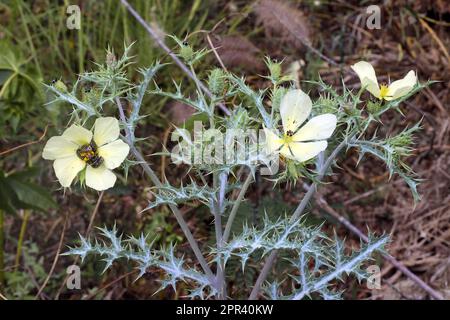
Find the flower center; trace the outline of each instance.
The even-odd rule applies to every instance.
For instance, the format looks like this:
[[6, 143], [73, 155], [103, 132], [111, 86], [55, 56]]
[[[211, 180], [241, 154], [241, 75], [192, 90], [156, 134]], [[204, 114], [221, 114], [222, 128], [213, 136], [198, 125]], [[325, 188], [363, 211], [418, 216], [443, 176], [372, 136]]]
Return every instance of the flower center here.
[[382, 99], [388, 96], [389, 90], [387, 85], [383, 84], [380, 87], [380, 98]]
[[78, 148], [76, 152], [78, 157], [85, 162], [94, 168], [98, 168], [103, 162], [104, 161], [102, 157], [98, 155], [98, 150], [97, 146], [93, 140], [88, 144], [83, 145], [79, 148]]
[[284, 134], [283, 143], [285, 144], [289, 144], [293, 142], [293, 135], [294, 135], [293, 131], [289, 130]]

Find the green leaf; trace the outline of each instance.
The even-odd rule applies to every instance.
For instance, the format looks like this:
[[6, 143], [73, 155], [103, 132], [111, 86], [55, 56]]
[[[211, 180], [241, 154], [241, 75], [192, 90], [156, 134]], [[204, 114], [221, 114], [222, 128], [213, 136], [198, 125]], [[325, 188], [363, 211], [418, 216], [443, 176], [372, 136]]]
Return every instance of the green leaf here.
[[6, 177], [4, 173], [0, 170], [0, 208], [8, 212], [13, 214], [20, 209], [33, 209], [45, 212], [50, 209], [58, 206], [51, 196], [47, 189], [41, 187], [34, 183], [28, 181], [30, 177], [34, 176], [39, 172], [39, 168], [31, 168], [26, 170], [12, 174]]
[[18, 72], [22, 65], [25, 65], [26, 61], [21, 53], [17, 48], [10, 45], [7, 42], [3, 41], [0, 44], [0, 51], [2, 54], [0, 57], [0, 70], [10, 70], [14, 72]]
[[56, 208], [57, 206], [53, 199], [46, 189], [35, 184], [30, 182], [25, 181], [11, 175], [8, 179], [18, 198], [24, 208], [34, 209], [39, 210], [45, 212], [52, 208]]
[[5, 177], [4, 173], [0, 169], [0, 209], [12, 214], [16, 214], [16, 206], [19, 202], [19, 201], [16, 194], [6, 178]]
[[4, 84], [9, 77], [11, 76], [12, 72], [7, 70], [0, 70], [0, 86]]

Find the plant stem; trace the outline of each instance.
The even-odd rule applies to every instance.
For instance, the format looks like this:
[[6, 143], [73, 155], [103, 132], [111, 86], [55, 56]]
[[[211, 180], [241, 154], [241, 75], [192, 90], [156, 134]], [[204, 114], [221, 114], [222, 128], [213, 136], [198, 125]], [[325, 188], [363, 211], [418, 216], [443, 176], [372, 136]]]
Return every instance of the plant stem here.
[[[213, 274], [208, 264], [204, 258], [199, 247], [190, 230], [180, 211], [176, 206], [171, 204], [169, 207], [173, 212], [192, 249], [207, 276], [212, 278]], [[163, 186], [154, 172], [146, 162], [142, 155], [134, 146], [130, 146], [131, 151], [136, 158], [140, 163], [144, 170], [144, 171], [152, 181], [157, 187]]]
[[3, 288], [4, 286], [5, 279], [4, 274], [5, 269], [4, 258], [4, 244], [5, 240], [4, 235], [4, 211], [0, 209], [0, 288]]
[[[320, 288], [324, 287], [329, 282], [337, 278], [341, 274], [342, 270], [351, 270], [357, 266], [361, 262], [356, 259], [352, 258], [338, 269], [335, 270], [327, 275], [322, 277], [309, 288], [302, 288], [302, 291], [298, 292], [291, 300], [300, 300], [304, 298], [304, 296], [312, 292], [316, 291]], [[389, 240], [385, 237], [382, 237], [375, 242], [370, 244], [369, 246], [359, 253], [364, 256], [369, 257], [376, 249], [385, 244]]]
[[243, 185], [235, 202], [234, 203], [226, 224], [225, 230], [223, 236], [223, 243], [227, 242], [230, 235], [232, 225], [239, 207], [250, 184], [253, 180], [251, 173], [249, 173]]
[[[320, 170], [315, 182], [311, 185], [309, 189], [298, 206], [291, 217], [290, 221], [293, 222], [297, 220], [303, 212], [308, 204], [310, 200], [316, 191], [319, 183], [324, 177], [328, 169], [342, 149], [348, 144], [348, 141], [353, 139], [353, 137], [349, 139], [350, 140], [345, 139], [335, 148], [323, 165]], [[254, 300], [257, 298], [260, 288], [262, 284], [266, 279], [271, 268], [277, 256], [277, 250], [273, 250], [269, 256], [266, 260], [263, 268], [256, 281], [251, 293], [249, 297], [250, 300]]]
[[[216, 238], [216, 244], [219, 252], [223, 245], [222, 224], [222, 220], [221, 218], [224, 206], [225, 193], [227, 184], [228, 175], [224, 172], [221, 172], [219, 178], [219, 195], [217, 200], [217, 204], [214, 211], [215, 228]], [[216, 274], [217, 281], [217, 285], [219, 289], [219, 295], [218, 295], [220, 299], [225, 299], [226, 295], [226, 291], [224, 269], [224, 265], [222, 260], [220, 254], [218, 254], [217, 259], [217, 276]]]
[[[399, 270], [410, 279], [436, 299], [438, 300], [442, 300], [444, 299], [441, 294], [432, 288], [426, 283], [395, 258], [386, 253], [382, 253], [382, 256], [396, 268]], [[364, 242], [368, 242], [369, 238], [353, 224], [341, 215], [329, 205], [325, 199], [318, 193], [317, 193], [315, 197], [317, 202], [321, 208], [325, 210], [329, 214], [342, 224], [349, 230], [353, 233], [360, 237]], [[304, 184], [304, 189], [309, 189], [310, 187], [306, 184]]]
[[[214, 283], [214, 277], [213, 273], [203, 255], [187, 224], [178, 208], [174, 204], [169, 204], [170, 208], [174, 214], [192, 249], [194, 253], [205, 273], [211, 280], [212, 283]], [[141, 153], [134, 145], [131, 141], [131, 136], [123, 109], [119, 98], [116, 98], [116, 103], [118, 107], [121, 120], [125, 124], [126, 137], [126, 141], [130, 147], [130, 149], [135, 158], [138, 160], [144, 171], [151, 180], [155, 185], [157, 187], [161, 187], [162, 183], [161, 182], [155, 173], [148, 164]]]
[[[192, 64], [189, 64], [189, 68], [193, 76], [193, 80], [195, 84], [199, 95], [205, 106], [208, 105], [202, 90], [202, 84], [198, 78], [198, 77]], [[214, 120], [213, 116], [214, 112], [214, 106], [212, 106], [210, 115], [211, 129], [214, 129]]]
[[25, 209], [20, 231], [19, 235], [17, 248], [15, 260], [15, 269], [17, 269], [19, 265], [22, 251], [24, 237], [25, 235], [27, 225], [31, 212], [31, 210], [29, 210]]

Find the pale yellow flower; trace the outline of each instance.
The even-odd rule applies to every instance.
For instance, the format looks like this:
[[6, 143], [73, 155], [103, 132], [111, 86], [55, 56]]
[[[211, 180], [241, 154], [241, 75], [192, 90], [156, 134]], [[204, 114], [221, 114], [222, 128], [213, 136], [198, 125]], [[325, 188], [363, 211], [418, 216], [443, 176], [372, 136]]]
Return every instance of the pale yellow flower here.
[[327, 148], [327, 139], [331, 136], [336, 127], [337, 120], [335, 115], [331, 114], [324, 114], [311, 118], [305, 125], [301, 126], [311, 113], [312, 106], [312, 102], [308, 95], [300, 90], [290, 90], [282, 99], [280, 106], [280, 112], [283, 129], [283, 135], [266, 128], [264, 129], [266, 138], [266, 148], [268, 153], [278, 152], [288, 158], [301, 162], [306, 161], [314, 157]]
[[69, 187], [79, 172], [86, 168], [85, 179], [86, 185], [96, 190], [100, 191], [108, 189], [114, 186], [116, 180], [116, 176], [111, 170], [120, 166], [127, 156], [129, 152], [129, 146], [119, 138], [120, 132], [119, 124], [118, 120], [112, 117], [103, 117], [96, 119], [93, 132], [77, 125], [73, 125], [66, 129], [62, 135], [50, 138], [44, 148], [42, 155], [44, 159], [50, 160], [54, 160], [53, 166], [57, 177], [63, 187]]
[[379, 99], [383, 99], [388, 101], [392, 100], [397, 99], [409, 93], [413, 88], [417, 82], [417, 78], [415, 73], [413, 70], [409, 71], [403, 79], [397, 80], [388, 85], [383, 84], [379, 86], [374, 68], [369, 62], [361, 61], [351, 66], [351, 67], [357, 74], [361, 82], [361, 85], [367, 89], [372, 95]]

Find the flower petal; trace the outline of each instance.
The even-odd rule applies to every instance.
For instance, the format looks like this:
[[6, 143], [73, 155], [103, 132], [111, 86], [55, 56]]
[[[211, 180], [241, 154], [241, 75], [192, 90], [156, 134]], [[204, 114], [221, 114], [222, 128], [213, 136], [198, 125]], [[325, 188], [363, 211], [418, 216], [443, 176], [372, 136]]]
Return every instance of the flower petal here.
[[310, 113], [312, 108], [312, 102], [309, 96], [301, 90], [292, 90], [286, 93], [282, 99], [280, 107], [280, 113], [282, 121], [284, 132], [290, 131], [295, 132], [296, 129], [306, 120]]
[[99, 166], [101, 167], [96, 168], [90, 167], [92, 166], [87, 166], [86, 173], [86, 185], [98, 191], [102, 191], [113, 187], [116, 181], [116, 177], [114, 173], [103, 165]]
[[79, 157], [75, 155], [67, 157], [56, 159], [53, 164], [53, 166], [56, 175], [60, 183], [64, 187], [69, 187], [74, 179], [81, 170], [83, 170], [86, 164]]
[[107, 144], [99, 148], [98, 147], [98, 152], [101, 157], [103, 157], [105, 166], [109, 169], [114, 169], [120, 166], [120, 164], [124, 161], [128, 154], [130, 149], [128, 145], [120, 139]]
[[388, 97], [385, 97], [385, 100], [391, 100], [399, 98], [409, 93], [413, 88], [417, 82], [417, 78], [415, 72], [412, 70], [408, 72], [408, 73], [404, 78], [393, 82], [389, 85], [388, 92]]
[[118, 140], [120, 132], [119, 123], [117, 119], [113, 117], [101, 117], [96, 119], [94, 126], [94, 141], [99, 147], [113, 141]]
[[265, 146], [267, 154], [271, 154], [278, 151], [283, 143], [281, 138], [275, 133], [269, 129], [265, 128], [264, 127], [265, 139]]
[[294, 142], [303, 141], [320, 140], [327, 139], [331, 136], [334, 131], [336, 127], [337, 119], [335, 115], [331, 114], [323, 114], [313, 118], [306, 123], [292, 138]]
[[80, 126], [76, 125], [71, 125], [68, 129], [67, 128], [61, 136], [74, 143], [75, 143], [80, 146], [91, 143], [92, 137], [92, 132]]
[[280, 152], [288, 158], [296, 160], [300, 162], [306, 161], [314, 157], [327, 148], [327, 141], [317, 141], [315, 142], [297, 142], [289, 143], [288, 145], [284, 145]]
[[373, 95], [378, 98], [380, 98], [380, 90], [376, 76], [375, 71], [373, 67], [369, 62], [361, 61], [351, 66], [351, 68], [355, 71], [359, 78], [361, 82], [362, 87], [364, 87]]
[[46, 144], [43, 150], [42, 157], [48, 160], [54, 160], [59, 158], [63, 158], [76, 155], [76, 151], [78, 147], [78, 145], [68, 140], [61, 136], [54, 136], [49, 139]]

